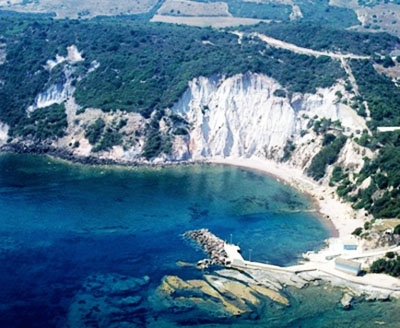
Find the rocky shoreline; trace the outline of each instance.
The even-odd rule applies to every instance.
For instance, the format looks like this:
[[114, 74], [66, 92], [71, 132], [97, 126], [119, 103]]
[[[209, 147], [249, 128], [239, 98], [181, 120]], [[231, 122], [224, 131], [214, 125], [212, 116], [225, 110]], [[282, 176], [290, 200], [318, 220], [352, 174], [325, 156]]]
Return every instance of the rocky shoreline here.
[[87, 165], [111, 165], [129, 167], [127, 166], [140, 167], [158, 167], [180, 165], [207, 164], [203, 161], [167, 161], [157, 162], [157, 163], [144, 160], [136, 160], [124, 161], [90, 155], [91, 156], [82, 156], [76, 154], [69, 149], [64, 147], [62, 148], [56, 147], [50, 144], [42, 143], [9, 143], [0, 147], [0, 152], [5, 153], [28, 154], [45, 155], [75, 163]]
[[[4, 145], [0, 148], [0, 152], [7, 152], [21, 154], [29, 154], [46, 155], [76, 163], [92, 165], [123, 165], [123, 164], [114, 160], [109, 159], [105, 159], [93, 156], [80, 156], [75, 154], [68, 149], [64, 148], [58, 148], [48, 144], [38, 143], [33, 143], [29, 144], [23, 143], [10, 143]], [[134, 163], [130, 163], [129, 165], [134, 165]]]

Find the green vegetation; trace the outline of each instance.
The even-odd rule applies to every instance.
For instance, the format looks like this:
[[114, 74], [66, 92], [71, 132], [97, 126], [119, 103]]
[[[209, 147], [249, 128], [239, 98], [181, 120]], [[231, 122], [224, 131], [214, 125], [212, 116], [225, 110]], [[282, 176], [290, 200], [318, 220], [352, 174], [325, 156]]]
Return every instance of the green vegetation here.
[[336, 186], [336, 191], [339, 196], [347, 200], [349, 200], [349, 198], [348, 194], [352, 191], [353, 191], [355, 187], [353, 183], [350, 181], [349, 174], [344, 172], [340, 166], [335, 166], [332, 172], [331, 178], [329, 184], [331, 187]]
[[383, 218], [391, 218], [400, 217], [400, 166], [398, 158], [400, 158], [400, 131], [379, 133], [374, 129], [378, 126], [396, 126], [400, 125], [400, 92], [391, 79], [382, 74], [378, 74], [372, 66], [372, 62], [360, 61], [352, 61], [352, 68], [358, 84], [362, 97], [361, 102], [365, 99], [368, 103], [372, 119], [368, 125], [374, 130], [372, 135], [366, 131], [363, 132], [360, 138], [355, 140], [361, 145], [378, 152], [378, 156], [372, 160], [367, 160], [357, 180], [357, 184], [361, 184], [366, 178], [370, 177], [371, 181], [370, 185], [350, 198], [356, 209], [363, 208], [376, 217]]
[[340, 135], [332, 140], [323, 147], [320, 152], [313, 157], [311, 164], [306, 173], [315, 180], [319, 180], [325, 175], [327, 166], [335, 163], [341, 150], [345, 143], [347, 139], [344, 135]]
[[278, 89], [274, 91], [273, 94], [274, 96], [278, 97], [285, 98], [287, 95], [286, 91], [282, 89]]
[[383, 126], [396, 126], [400, 125], [400, 89], [392, 82], [391, 78], [376, 72], [371, 61], [365, 61], [351, 60], [351, 66], [361, 93], [363, 100], [367, 100], [371, 114], [372, 122], [370, 122], [370, 127]]
[[368, 188], [359, 191], [352, 199], [355, 208], [364, 208], [376, 217], [383, 218], [394, 218], [400, 216], [400, 163], [398, 159], [400, 158], [400, 148], [392, 146], [386, 146], [380, 150], [377, 158], [371, 161], [367, 161], [363, 169], [357, 182], [360, 183], [368, 177], [371, 177], [371, 183]]
[[[241, 45], [237, 41], [237, 36], [227, 32], [174, 25], [141, 23], [127, 19], [105, 18], [85, 21], [41, 19], [15, 15], [0, 15], [0, 34], [7, 45], [7, 60], [0, 68], [0, 79], [4, 82], [0, 86], [0, 119], [8, 124], [18, 132], [25, 123], [26, 108], [33, 103], [37, 94], [44, 91], [53, 83], [61, 83], [65, 82], [64, 69], [66, 65], [71, 69], [76, 89], [75, 95], [78, 103], [85, 108], [100, 108], [104, 110], [122, 110], [139, 112], [146, 117], [150, 117], [151, 113], [172, 106], [186, 90], [188, 81], [198, 76], [232, 75], [238, 73], [255, 72], [264, 73], [278, 80], [288, 92], [314, 92], [317, 87], [330, 87], [338, 78], [344, 78], [345, 74], [339, 63], [328, 59], [295, 54], [286, 50], [270, 48], [256, 38], [243, 38]], [[48, 59], [54, 59], [56, 55], [66, 56], [66, 47], [74, 43], [82, 53], [85, 61], [74, 64], [61, 63], [50, 72], [44, 68]]]
[[[88, 75], [77, 84], [76, 99], [83, 107], [97, 107], [107, 110], [118, 108], [130, 111], [139, 111], [147, 118], [154, 109], [159, 110], [173, 105], [185, 91], [188, 81], [200, 75], [207, 76], [218, 74], [229, 76], [237, 73], [254, 72], [265, 73], [275, 78], [291, 91], [314, 91], [317, 86], [328, 86], [344, 74], [341, 67], [333, 61], [322, 63], [317, 59], [294, 54], [290, 52], [277, 49], [266, 49], [264, 44], [259, 40], [245, 39], [241, 44], [237, 44], [237, 37], [231, 34], [204, 29], [165, 25], [139, 25], [129, 26], [129, 33], [110, 24], [105, 34], [99, 34], [100, 26], [90, 26], [85, 30], [88, 35], [96, 33], [96, 45], [90, 45], [90, 51], [84, 50], [89, 63], [95, 60], [100, 63], [100, 67]], [[119, 41], [104, 49], [100, 44], [107, 44], [109, 39]], [[298, 67], [307, 67], [308, 70], [296, 71]], [[81, 44], [81, 50], [89, 47]], [[330, 74], [323, 74], [323, 69]]]
[[[342, 129], [340, 121], [336, 121], [332, 122], [332, 121], [333, 120], [324, 118], [320, 119], [319, 120], [317, 116], [312, 119], [311, 118], [308, 124], [310, 126], [307, 128], [313, 127], [313, 130], [317, 135], [324, 134], [329, 130], [333, 128], [337, 130], [341, 130]], [[333, 140], [335, 136], [329, 135], [324, 135], [323, 145], [324, 143], [324, 145], [328, 143], [329, 143], [329, 139]]]
[[282, 159], [282, 161], [286, 161], [290, 159], [292, 153], [296, 148], [296, 147], [293, 142], [294, 141], [288, 140], [283, 150], [284, 152]]
[[376, 63], [380, 64], [384, 67], [387, 68], [396, 66], [395, 65], [395, 63], [389, 55], [385, 55], [383, 58], [381, 57], [376, 58], [375, 61]]
[[64, 103], [60, 104], [55, 104], [51, 106], [43, 108], [39, 108], [30, 113], [26, 116], [13, 132], [14, 134], [32, 138], [37, 140], [54, 139], [61, 137], [65, 135], [65, 131], [68, 126]]
[[302, 0], [295, 0], [294, 2], [299, 6], [303, 15], [303, 20], [319, 24], [322, 26], [331, 26], [337, 28], [345, 28], [356, 25], [361, 25], [357, 18], [357, 16], [353, 10], [347, 8], [343, 8], [329, 5], [329, 0], [320, 0], [316, 1]]
[[291, 6], [287, 5], [277, 4], [272, 3], [252, 2], [248, 2], [240, 0], [227, 0], [229, 12], [236, 17], [243, 17], [263, 19], [272, 20], [281, 20], [288, 21], [292, 10]]
[[103, 119], [99, 118], [91, 125], [87, 127], [85, 135], [91, 145], [93, 145], [93, 151], [96, 152], [109, 149], [116, 145], [122, 144], [122, 134], [119, 130], [124, 127], [127, 122], [121, 119], [118, 123], [115, 121], [108, 125], [107, 126]]
[[[370, 184], [364, 189], [358, 190], [357, 194], [345, 198], [352, 202], [355, 209], [364, 209], [370, 213], [376, 218], [393, 218], [400, 217], [400, 164], [398, 159], [400, 158], [400, 131], [380, 133], [375, 132], [372, 136], [364, 131], [358, 143], [379, 152], [377, 157], [372, 160], [365, 159], [365, 163], [363, 168], [357, 178], [357, 185], [361, 184], [368, 178], [370, 178]], [[354, 185], [347, 185], [346, 193], [355, 189]], [[345, 178], [337, 189], [339, 195], [342, 195], [339, 188], [346, 183]]]
[[393, 257], [390, 255], [385, 258], [379, 259], [372, 263], [371, 268], [370, 267], [371, 272], [376, 273], [385, 273], [395, 277], [399, 277], [400, 275], [400, 257], [398, 254], [395, 258], [393, 253]]
[[271, 24], [260, 23], [255, 27], [243, 27], [242, 30], [255, 30], [259, 32], [284, 41], [295, 44], [299, 46], [316, 50], [323, 50], [328, 51], [350, 53], [362, 55], [375, 55], [376, 53], [385, 54], [394, 49], [400, 45], [400, 41], [397, 37], [384, 33], [362, 33], [349, 30], [345, 30], [333, 28], [328, 25], [322, 25], [310, 22], [291, 22], [293, 23]]
[[94, 145], [100, 141], [103, 132], [105, 127], [105, 123], [103, 119], [99, 118], [91, 125], [87, 127], [85, 134], [85, 136], [88, 140], [91, 145]]
[[352, 235], [359, 236], [360, 236], [363, 230], [361, 227], [359, 227], [355, 229], [352, 233]]
[[340, 166], [335, 166], [332, 172], [331, 178], [330, 182], [333, 184], [339, 182], [344, 179], [348, 177], [348, 174], [345, 174]]

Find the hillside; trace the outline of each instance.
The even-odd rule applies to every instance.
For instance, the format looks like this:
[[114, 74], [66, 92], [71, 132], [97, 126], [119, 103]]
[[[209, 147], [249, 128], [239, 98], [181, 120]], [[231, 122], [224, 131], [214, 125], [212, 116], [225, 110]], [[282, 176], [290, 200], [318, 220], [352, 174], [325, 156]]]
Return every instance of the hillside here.
[[144, 21], [164, 22], [206, 27], [207, 26], [220, 27], [246, 25], [252, 25], [261, 21], [268, 22], [272, 21], [281, 22], [310, 22], [338, 28], [350, 28], [362, 31], [381, 32], [387, 32], [394, 35], [400, 35], [400, 3], [396, 0], [321, 0], [270, 0], [264, 1], [224, 0], [170, 0], [156, 1], [152, 0], [124, 1], [117, 2], [108, 0], [98, 1], [89, 0], [85, 1], [39, 0], [0, 0], [0, 10], [18, 11], [18, 12], [46, 14], [56, 18], [87, 19], [100, 16], [120, 16], [133, 15]]
[[287, 22], [291, 21], [310, 22], [343, 28], [349, 27], [366, 30], [383, 31], [398, 35], [400, 30], [400, 6], [398, 1], [358, 0], [349, 1], [337, 0], [310, 1], [306, 0], [280, 0], [254, 1], [232, 0], [221, 1], [211, 0], [172, 0], [156, 1], [152, 0], [126, 1], [112, 1], [106, 0], [100, 1], [81, 1], [25, 0], [0, 0], [0, 9], [20, 12], [48, 14], [58, 18], [76, 18], [85, 19], [100, 16], [115, 16], [134, 15], [146, 21], [150, 20], [154, 21], [201, 26], [226, 26], [251, 25], [261, 21], [274, 21]]
[[[149, 22], [137, 16], [98, 18], [88, 20], [54, 19], [48, 16], [0, 12], [0, 144], [3, 150], [48, 153], [69, 159], [87, 162], [109, 162], [145, 164], [204, 160], [221, 157], [256, 158], [269, 159], [299, 169], [320, 183], [336, 190], [338, 196], [364, 211], [369, 219], [400, 217], [399, 131], [392, 129], [382, 133], [382, 127], [400, 127], [400, 93], [398, 86], [400, 59], [396, 54], [400, 41], [397, 37], [384, 33], [368, 33], [340, 28], [337, 24], [321, 27], [317, 19], [285, 21], [265, 23], [237, 28], [213, 29]], [[290, 6], [288, 1], [278, 6]]]

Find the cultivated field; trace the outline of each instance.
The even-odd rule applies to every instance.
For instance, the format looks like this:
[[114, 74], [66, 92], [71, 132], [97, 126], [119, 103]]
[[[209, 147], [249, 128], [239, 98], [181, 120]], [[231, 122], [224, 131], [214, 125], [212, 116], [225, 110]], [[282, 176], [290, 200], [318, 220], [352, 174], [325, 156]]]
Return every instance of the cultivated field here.
[[209, 26], [217, 28], [221, 28], [229, 26], [250, 25], [256, 24], [261, 21], [266, 22], [266, 20], [246, 18], [215, 16], [189, 17], [160, 15], [156, 15], [150, 20], [153, 22], [159, 22], [179, 24], [187, 25], [192, 26], [207, 27]]
[[87, 18], [102, 15], [139, 14], [148, 12], [157, 4], [157, 0], [121, 0], [117, 1], [111, 0], [67, 0], [69, 1], [58, 0], [0, 0], [0, 9], [5, 9], [24, 12], [43, 13], [56, 13], [57, 18], [63, 18], [67, 17], [72, 18], [79, 18], [77, 17]]
[[228, 9], [228, 5], [223, 2], [215, 2], [205, 3], [193, 1], [183, 0], [166, 0], [157, 12], [158, 15], [177, 16], [230, 16]]
[[[148, 13], [158, 8], [156, 14], [150, 21], [203, 26], [212, 26], [216, 27], [254, 24], [268, 17], [257, 16], [258, 18], [247, 12], [234, 13], [229, 9], [234, 5], [226, 0], [215, 2], [188, 0], [118, 0], [37, 0], [0, 0], [0, 10], [10, 10], [22, 12], [41, 13], [54, 13], [57, 18], [89, 18], [101, 15], [106, 16], [143, 14]], [[400, 36], [400, 5], [395, 5], [392, 0], [385, 4], [381, 1], [373, 1], [365, 2], [369, 6], [361, 6], [359, 0], [329, 0], [329, 6], [347, 8], [354, 11], [362, 25], [354, 28], [367, 31], [387, 32], [395, 35]], [[271, 4], [291, 6], [292, 10], [289, 20], [303, 20], [302, 8], [311, 4], [317, 4], [318, 0], [241, 0], [247, 3]], [[239, 4], [235, 2], [236, 10]]]

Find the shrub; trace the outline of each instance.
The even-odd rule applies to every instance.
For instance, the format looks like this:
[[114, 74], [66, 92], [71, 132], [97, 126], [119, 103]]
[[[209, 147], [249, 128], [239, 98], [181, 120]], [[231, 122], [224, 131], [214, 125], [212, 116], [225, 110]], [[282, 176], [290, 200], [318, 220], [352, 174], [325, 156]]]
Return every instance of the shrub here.
[[400, 275], [400, 258], [398, 255], [395, 259], [395, 254], [390, 254], [394, 252], [388, 252], [386, 255], [387, 259], [383, 258], [376, 261], [372, 263], [371, 268], [371, 272], [376, 273], [385, 273], [395, 277], [399, 277]]
[[100, 141], [103, 132], [105, 127], [105, 123], [103, 119], [99, 118], [95, 121], [95, 122], [86, 129], [85, 136], [88, 140], [91, 145], [95, 145], [96, 143]]
[[311, 164], [307, 171], [307, 174], [312, 177], [316, 180], [320, 180], [325, 174], [327, 166], [333, 164], [337, 159], [339, 154], [347, 139], [345, 136], [341, 135], [330, 144], [321, 149], [319, 153], [313, 157]]
[[368, 230], [372, 227], [372, 223], [370, 222], [365, 222], [364, 225], [364, 229], [367, 230]]
[[30, 113], [30, 116], [23, 118], [13, 132], [25, 136], [30, 136], [38, 140], [55, 139], [64, 136], [66, 129], [68, 126], [67, 117], [65, 111], [65, 105], [63, 104], [56, 104], [43, 108], [39, 108]]
[[395, 257], [395, 253], [391, 251], [390, 251], [386, 253], [385, 256], [386, 257], [390, 259], [393, 259]]
[[286, 91], [282, 89], [276, 89], [273, 93], [274, 96], [284, 98], [286, 97]]
[[187, 131], [188, 130], [182, 127], [178, 127], [174, 132], [175, 135], [187, 135], [190, 133]]
[[150, 159], [155, 157], [161, 153], [162, 141], [163, 141], [161, 135], [159, 131], [152, 131], [148, 137], [147, 138], [146, 143], [143, 150], [143, 154], [142, 154], [146, 159]]

